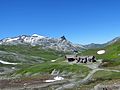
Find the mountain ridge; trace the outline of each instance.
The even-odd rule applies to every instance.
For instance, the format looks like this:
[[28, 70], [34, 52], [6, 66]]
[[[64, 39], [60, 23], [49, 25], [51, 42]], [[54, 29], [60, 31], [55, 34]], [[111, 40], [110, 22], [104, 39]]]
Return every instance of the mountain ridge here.
[[85, 48], [90, 49], [99, 48], [103, 48], [114, 43], [118, 41], [120, 41], [120, 37], [116, 37], [111, 40], [105, 43], [101, 44], [92, 43], [90, 44], [84, 45]]
[[16, 37], [8, 38], [7, 38], [0, 40], [0, 45], [10, 45], [25, 44], [29, 44], [33, 46], [41, 45], [44, 49], [48, 49], [48, 48], [57, 50], [62, 51], [79, 51], [80, 49], [84, 49], [84, 47], [82, 45], [74, 44], [71, 42], [67, 40], [65, 36], [63, 36], [59, 38], [54, 38], [42, 36], [37, 34], [32, 34], [34, 35], [21, 35]]
[[32, 34], [34, 35], [21, 35], [14, 37], [1, 39], [0, 41], [0, 45], [10, 45], [25, 44], [29, 44], [33, 46], [40, 45], [44, 48], [42, 49], [46, 49], [48, 48], [61, 51], [77, 51], [87, 49], [101, 48], [105, 48], [104, 47], [109, 45], [118, 41], [120, 41], [120, 37], [117, 37], [105, 43], [101, 44], [92, 43], [90, 44], [85, 45], [79, 44], [74, 44], [68, 40], [67, 40], [65, 36], [63, 36], [59, 38], [53, 38], [40, 35], [36, 34]]

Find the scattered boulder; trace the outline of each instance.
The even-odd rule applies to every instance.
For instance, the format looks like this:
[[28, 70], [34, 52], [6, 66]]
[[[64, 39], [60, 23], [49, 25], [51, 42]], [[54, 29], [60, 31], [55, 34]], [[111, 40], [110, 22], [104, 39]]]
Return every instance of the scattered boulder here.
[[95, 86], [93, 90], [120, 90], [120, 85], [114, 85], [116, 84], [110, 85], [101, 85], [99, 84]]

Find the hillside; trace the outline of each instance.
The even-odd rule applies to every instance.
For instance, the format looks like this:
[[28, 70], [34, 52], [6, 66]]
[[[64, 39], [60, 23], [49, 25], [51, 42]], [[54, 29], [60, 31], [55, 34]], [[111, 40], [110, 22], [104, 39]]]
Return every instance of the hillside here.
[[[116, 80], [120, 78], [119, 73], [120, 75], [120, 42], [118, 38], [116, 39], [112, 42], [112, 41], [107, 43], [106, 46], [102, 47], [96, 46], [97, 44], [94, 46], [97, 48], [87, 48], [82, 50], [81, 48], [79, 52], [78, 53], [75, 49], [76, 45], [70, 49], [72, 51], [66, 50], [67, 51], [62, 50], [58, 50], [51, 48], [43, 48], [46, 46], [35, 44], [37, 45], [32, 45], [29, 43], [18, 43], [19, 40], [8, 43], [4, 43], [0, 45], [0, 82], [5, 82], [0, 84], [0, 89], [6, 88], [9, 90], [10, 86], [16, 90], [28, 88], [25, 90], [30, 90], [28, 89], [34, 90], [35, 88], [43, 90], [45, 89], [48, 90], [60, 90], [65, 89], [72, 90], [70, 89], [77, 90], [85, 90], [90, 88], [94, 88], [97, 84], [104, 82], [105, 83], [111, 81], [111, 82]], [[84, 63], [68, 62], [65, 59], [65, 55], [68, 54], [75, 54], [77, 53], [82, 56], [84, 56], [88, 55], [88, 56], [92, 55], [96, 56], [97, 60], [97, 62], [91, 63]], [[58, 78], [59, 76], [63, 78], [63, 80], [58, 80], [54, 82], [44, 82], [47, 80], [54, 80], [54, 78]], [[102, 55], [98, 55], [97, 52], [99, 50], [104, 50], [107, 52], [106, 53]], [[61, 37], [61, 39], [66, 40], [66, 38], [65, 37]], [[64, 47], [69, 43], [61, 43], [66, 45]], [[101, 64], [101, 60], [102, 58], [103, 62]], [[40, 36], [38, 37], [42, 38], [44, 37]], [[49, 41], [49, 44], [54, 45], [50, 43]], [[17, 43], [17, 44], [14, 43], [18, 42]], [[71, 43], [70, 48], [72, 44]], [[74, 49], [75, 51], [72, 50]]]
[[[106, 46], [102, 48], [93, 49], [89, 49], [81, 53], [80, 55], [95, 55], [97, 59], [103, 59], [103, 61], [111, 62], [110, 63], [110, 65], [115, 65], [113, 66], [118, 65], [120, 65], [120, 41], [119, 40]], [[98, 53], [96, 52], [100, 50], [104, 50], [107, 52], [104, 54], [100, 55], [96, 54]]]
[[35, 56], [40, 58], [43, 59], [48, 60], [55, 59], [61, 55], [62, 53], [65, 54], [62, 52], [50, 49], [45, 49], [47, 50], [43, 49], [42, 48], [41, 46], [37, 46], [25, 45], [0, 45], [0, 50], [3, 51], [11, 53], [11, 52], [14, 53], [18, 54], [19, 56], [19, 54], [27, 56], [34, 56], [35, 58]]
[[[57, 75], [63, 76], [61, 77], [67, 78], [62, 82], [61, 80], [57, 85], [57, 86], [61, 86], [59, 83], [63, 84], [66, 83], [71, 82], [72, 79], [74, 81], [78, 79], [76, 78], [83, 79], [88, 74], [91, 69], [83, 65], [71, 64], [70, 64], [65, 60], [64, 55], [69, 54], [71, 53], [65, 52], [64, 52], [51, 49], [44, 49], [40, 46], [22, 45], [0, 45], [0, 60], [11, 63], [9, 64], [1, 63], [0, 64], [0, 82], [5, 82], [0, 84], [0, 89], [3, 88], [8, 88], [8, 90], [9, 90], [10, 87], [16, 87], [17, 89], [15, 90], [19, 90], [18, 88], [24, 86], [25, 83], [29, 83], [35, 85], [43, 83], [43, 84], [48, 85], [49, 85], [48, 83], [44, 83], [45, 80], [48, 79], [52, 79], [56, 76], [50, 74], [55, 70], [60, 73]], [[19, 63], [17, 64], [12, 64], [12, 63]], [[54, 61], [56, 62], [52, 62], [52, 60]], [[9, 83], [9, 81], [11, 82], [13, 83]], [[55, 84], [53, 83], [52, 83], [51, 84]], [[17, 87], [15, 86], [18, 85]], [[55, 83], [57, 83], [56, 81]], [[40, 86], [42, 86], [41, 84]], [[34, 88], [33, 86], [32, 88]]]

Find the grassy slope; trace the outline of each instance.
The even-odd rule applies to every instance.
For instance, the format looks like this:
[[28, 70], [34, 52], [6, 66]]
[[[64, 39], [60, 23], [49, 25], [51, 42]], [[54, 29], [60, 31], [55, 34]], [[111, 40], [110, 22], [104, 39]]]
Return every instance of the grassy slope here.
[[[81, 55], [95, 55], [97, 59], [103, 59], [103, 60], [111, 63], [109, 65], [111, 66], [120, 65], [120, 54], [119, 56], [120, 52], [120, 42], [116, 42], [116, 43], [110, 45], [104, 48], [96, 49], [91, 49], [87, 50], [80, 54]], [[102, 55], [98, 55], [97, 52], [98, 50], [102, 50], [100, 49], [106, 50], [106, 53]]]
[[99, 71], [97, 72], [93, 75], [93, 78], [98, 81], [110, 80], [115, 79], [120, 79], [120, 72], [116, 72], [108, 71]]
[[29, 72], [29, 73], [33, 74], [38, 73], [49, 73], [49, 74], [55, 69], [61, 72], [66, 71], [67, 73], [71, 72], [75, 74], [76, 73], [77, 74], [81, 73], [86, 76], [89, 72], [90, 70], [90, 69], [84, 66], [75, 64], [71, 65], [66, 63], [65, 64], [57, 63], [52, 63], [48, 62], [50, 63], [46, 63], [34, 65], [27, 68], [24, 68], [16, 72], [16, 74], [20, 74], [24, 75], [24, 74]]
[[[26, 68], [32, 65], [40, 64], [43, 60], [45, 62], [49, 62], [53, 59], [56, 59], [62, 56], [63, 54], [63, 53], [53, 50], [44, 50], [39, 46], [31, 47], [33, 46], [25, 45], [16, 45], [18, 46], [14, 45], [9, 46], [11, 45], [0, 45], [0, 51], [3, 51], [1, 52], [0, 53], [0, 60], [2, 60], [10, 62], [14, 62], [23, 63], [19, 65], [10, 65], [0, 64], [0, 67], [9, 67], [7, 68], [15, 67], [20, 69], [22, 68]], [[4, 52], [5, 50], [5, 54]]]
[[[27, 64], [28, 65], [24, 64], [19, 66], [20, 68], [22, 68], [13, 74], [18, 74], [25, 75], [27, 73], [35, 74], [36, 73], [51, 73], [52, 70], [57, 69], [55, 70], [60, 70], [60, 72], [67, 71], [69, 74], [69, 72], [73, 72], [75, 74], [80, 75], [78, 74], [82, 72], [85, 76], [86, 75], [89, 73], [90, 69], [84, 66], [77, 64], [75, 64], [71, 65], [65, 62], [64, 63], [64, 59], [63, 57], [65, 53], [60, 52], [52, 50], [44, 50], [40, 48], [42, 47], [38, 46], [34, 47], [28, 46], [23, 46], [19, 45], [17, 46], [13, 45], [15, 46], [0, 46], [0, 50], [8, 52], [13, 52], [15, 53], [24, 55], [28, 57], [29, 58], [32, 56], [34, 56], [38, 57], [43, 58], [45, 62], [41, 64], [40, 63], [32, 64], [33, 65]], [[115, 65], [120, 65], [120, 56], [117, 55], [120, 53], [120, 42], [117, 42], [117, 43], [110, 45], [104, 48], [101, 48], [106, 50], [106, 53], [103, 55], [97, 55], [96, 52], [102, 49], [95, 49], [87, 50], [80, 54], [81, 55], [94, 55], [98, 58], [96, 59], [103, 59], [107, 61], [112, 62], [113, 67]], [[96, 73], [95, 72], [94, 79], [96, 79], [98, 83], [99, 81], [99, 79], [105, 80], [109, 80], [110, 78], [114, 79], [118, 79], [120, 78], [119, 75], [120, 73], [108, 72], [101, 71]], [[54, 60], [52, 59], [57, 59], [57, 61], [53, 63], [49, 61]], [[94, 85], [96, 84], [92, 83], [94, 87]], [[30, 59], [31, 61], [32, 59], [32, 58]], [[85, 87], [87, 87], [86, 85]], [[81, 86], [80, 89], [81, 90]], [[88, 87], [89, 89], [89, 86]]]
[[[92, 78], [94, 79], [90, 82], [86, 84], [82, 85], [78, 88], [76, 89], [79, 90], [89, 90], [93, 88], [95, 88], [93, 87], [99, 84], [106, 85], [114, 85], [116, 83], [120, 83], [120, 72], [104, 71], [97, 71], [93, 76]], [[73, 90], [74, 90], [74, 89], [73, 88]]]
[[[89, 70], [90, 69], [86, 67], [81, 65], [76, 65], [78, 64], [71, 65], [65, 62], [63, 61], [65, 61], [64, 57], [65, 53], [63, 52], [61, 52], [49, 49], [45, 50], [44, 50], [39, 46], [34, 46], [34, 47], [27, 45], [10, 45], [12, 46], [8, 45], [0, 45], [0, 50], [2, 51], [15, 53], [19, 55], [20, 53], [20, 55], [24, 55], [24, 59], [27, 60], [25, 61], [30, 63], [24, 63], [21, 65], [15, 67], [17, 67], [22, 68], [15, 73], [20, 74], [25, 74], [29, 72], [33, 74], [38, 73], [51, 73], [52, 70], [57, 69], [55, 70], [60, 70], [60, 72], [64, 71], [76, 73], [81, 73], [81, 72], [85, 74], [86, 75], [88, 74]], [[2, 60], [9, 61], [13, 62], [22, 60], [21, 58], [14, 58], [14, 56], [9, 55], [9, 58], [8, 55], [3, 55], [3, 57], [0, 57]], [[45, 61], [42, 63], [38, 63], [40, 62], [32, 63], [32, 65], [30, 61], [35, 61], [35, 58], [31, 58], [31, 56], [39, 57], [43, 59]], [[52, 63], [51, 60], [56, 60], [54, 59], [58, 60], [54, 63]], [[8, 66], [6, 65], [0, 65], [1, 66]], [[15, 65], [10, 65], [13, 66]]]
[[7, 45], [0, 45], [0, 50], [4, 51], [17, 53], [29, 56], [36, 56], [44, 58], [48, 60], [55, 59], [57, 58], [59, 54], [60, 54], [62, 53], [54, 50], [44, 50], [39, 46], [35, 46], [33, 47], [29, 45], [11, 45], [13, 46]]

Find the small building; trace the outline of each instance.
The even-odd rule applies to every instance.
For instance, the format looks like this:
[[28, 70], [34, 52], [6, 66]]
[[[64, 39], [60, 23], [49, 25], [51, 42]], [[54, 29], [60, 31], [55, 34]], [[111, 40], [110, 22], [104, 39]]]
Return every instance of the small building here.
[[96, 57], [94, 56], [88, 56], [88, 61], [91, 62], [96, 62]]
[[87, 63], [87, 56], [78, 56], [77, 59], [77, 63]]
[[94, 56], [83, 56], [71, 55], [66, 55], [65, 58], [70, 62], [71, 62], [76, 60], [78, 64], [79, 63], [83, 63], [92, 62], [96, 62], [96, 57]]
[[77, 55], [66, 55], [65, 58], [66, 59], [70, 62], [75, 61], [77, 59]]

